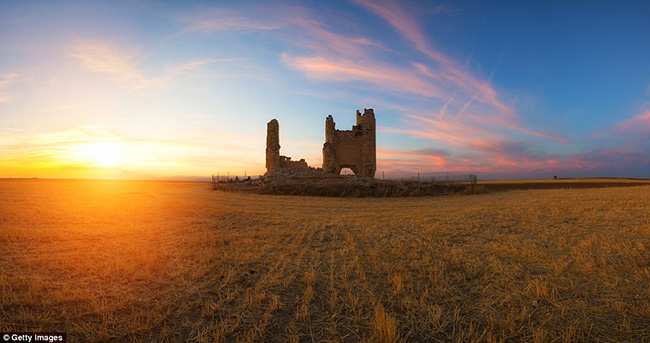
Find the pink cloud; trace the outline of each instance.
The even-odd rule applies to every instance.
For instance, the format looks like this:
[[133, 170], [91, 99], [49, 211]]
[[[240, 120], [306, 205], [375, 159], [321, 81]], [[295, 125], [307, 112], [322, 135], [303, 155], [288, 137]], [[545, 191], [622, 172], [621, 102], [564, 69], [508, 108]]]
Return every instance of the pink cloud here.
[[[558, 136], [529, 129], [520, 124], [519, 119], [512, 108], [499, 100], [497, 91], [492, 87], [489, 81], [479, 79], [471, 75], [454, 61], [441, 52], [432, 47], [412, 16], [408, 15], [395, 1], [378, 2], [366, 0], [355, 0], [355, 2], [373, 12], [388, 22], [398, 32], [414, 45], [416, 49], [435, 62], [435, 66], [428, 66], [422, 63], [412, 62], [414, 66], [420, 74], [434, 80], [443, 88], [450, 88], [454, 93], [459, 91], [464, 93], [464, 97], [457, 97], [461, 105], [456, 115], [461, 115], [470, 110], [474, 102], [488, 106], [488, 108], [481, 107], [476, 113], [481, 113], [481, 115], [473, 114], [473, 120], [478, 120], [484, 124], [503, 127], [531, 135], [553, 139], [559, 142], [566, 142], [564, 138]], [[446, 113], [448, 102], [444, 107]]]
[[407, 117], [418, 121], [417, 129], [413, 129], [401, 130], [401, 132], [421, 137], [439, 141], [445, 144], [473, 150], [486, 151], [497, 151], [499, 146], [498, 142], [508, 140], [505, 136], [493, 130], [489, 130], [470, 121], [458, 120], [457, 118], [439, 119], [433, 116], [415, 115], [407, 115]]
[[384, 163], [388, 162], [388, 164], [400, 162], [412, 165], [416, 164], [419, 165], [425, 165], [430, 168], [432, 166], [438, 168], [442, 168], [446, 166], [448, 153], [442, 150], [423, 149], [405, 152], [392, 151], [381, 148], [377, 152], [378, 158]]
[[288, 67], [301, 71], [311, 78], [345, 82], [350, 81], [364, 81], [369, 82], [380, 88], [388, 89], [399, 93], [408, 92], [428, 97], [440, 97], [445, 93], [434, 84], [423, 80], [411, 71], [384, 65], [354, 62], [349, 60], [337, 60], [323, 56], [301, 57], [295, 57], [284, 53], [283, 60]]
[[374, 47], [384, 49], [384, 47], [370, 39], [363, 37], [350, 37], [334, 33], [314, 24], [301, 22], [300, 26], [307, 31], [309, 38], [301, 43], [303, 47], [308, 48], [323, 54], [330, 55], [337, 55], [342, 54], [346, 56], [362, 56], [365, 52], [365, 47]]
[[431, 47], [423, 33], [418, 26], [416, 20], [401, 9], [396, 2], [390, 1], [379, 2], [366, 0], [355, 0], [355, 2], [377, 14], [385, 20], [403, 36], [413, 43], [416, 49], [436, 62], [439, 66], [439, 70], [434, 70], [424, 65], [419, 64], [418, 68], [423, 74], [433, 78], [445, 80], [472, 95], [477, 94], [479, 100], [508, 112], [509, 108], [501, 102], [497, 100], [497, 93], [487, 82], [476, 79], [470, 75], [454, 61], [441, 52]]
[[241, 15], [234, 11], [226, 9], [219, 9], [202, 13], [191, 19], [191, 24], [178, 34], [176, 36], [189, 32], [201, 32], [230, 31], [267, 31], [280, 29], [283, 25], [278, 21], [271, 20], [267, 19], [253, 18], [243, 15]]
[[306, 9], [298, 7], [283, 7], [280, 13], [276, 13], [279, 20], [289, 26], [293, 26], [295, 35], [292, 35], [292, 43], [302, 48], [311, 50], [317, 52], [319, 55], [332, 57], [337, 56], [358, 57], [362, 57], [367, 53], [366, 48], [375, 48], [387, 51], [388, 49], [370, 38], [358, 36], [339, 34], [327, 29], [325, 23], [314, 18]]
[[532, 130], [521, 125], [516, 118], [509, 120], [509, 118], [503, 116], [492, 114], [485, 114], [471, 113], [467, 115], [469, 120], [483, 125], [484, 126], [491, 126], [497, 128], [507, 128], [511, 130], [534, 136], [550, 139], [560, 143], [565, 143], [569, 140], [562, 136], [550, 133]]
[[[220, 31], [270, 31], [290, 28], [291, 49], [281, 55], [284, 64], [314, 80], [357, 83], [365, 90], [374, 90], [392, 96], [406, 96], [420, 103], [401, 105], [385, 100], [384, 107], [393, 109], [403, 115], [405, 126], [400, 128], [379, 128], [386, 133], [399, 133], [430, 140], [443, 149], [419, 149], [407, 151], [378, 150], [380, 168], [407, 171], [419, 170], [476, 171], [507, 174], [560, 171], [578, 169], [596, 170], [641, 162], [648, 158], [639, 149], [599, 150], [578, 154], [550, 154], [536, 150], [536, 143], [545, 139], [564, 144], [567, 138], [551, 133], [527, 128], [512, 105], [508, 104], [490, 80], [472, 74], [470, 70], [448, 56], [431, 44], [413, 16], [406, 12], [400, 3], [392, 1], [355, 0], [358, 4], [380, 17], [423, 56], [417, 62], [359, 33], [352, 22], [339, 32], [336, 20], [327, 21], [301, 7], [284, 7], [270, 10], [267, 18], [258, 20], [229, 12], [213, 12], [190, 25], [186, 30], [203, 32]], [[637, 135], [649, 133], [650, 111], [618, 124], [618, 131]], [[422, 110], [422, 106], [436, 106], [435, 110]], [[388, 55], [394, 58], [384, 59]]]
[[641, 135], [650, 138], [650, 110], [645, 112], [631, 118], [623, 121], [616, 125], [615, 128], [616, 131], [621, 134], [634, 135]]
[[409, 40], [414, 43], [416, 48], [442, 65], [450, 63], [446, 56], [433, 49], [431, 49], [426, 39], [411, 16], [407, 15], [395, 2], [390, 1], [386, 1], [382, 3], [368, 0], [355, 0], [356, 3], [374, 12], [385, 20], [398, 31]]
[[518, 141], [504, 135], [460, 122], [438, 120], [432, 117], [409, 116], [421, 123], [418, 129], [397, 129], [385, 128], [385, 132], [404, 133], [441, 142], [445, 146], [449, 146], [453, 150], [423, 149], [412, 151], [378, 151], [378, 159], [382, 161], [380, 168], [385, 168], [393, 172], [409, 173], [407, 172], [434, 170], [497, 173], [504, 175], [566, 172], [574, 170], [595, 170], [605, 168], [625, 168], [649, 162], [650, 155], [632, 146], [613, 149], [599, 150], [573, 155], [550, 155], [544, 152], [535, 151], [533, 144]]
[[370, 87], [394, 95], [408, 93], [423, 97], [424, 101], [444, 99], [444, 105], [436, 112], [437, 116], [413, 115], [413, 109], [406, 108], [400, 111], [408, 118], [415, 119], [419, 124], [408, 123], [412, 128], [388, 130], [430, 139], [471, 150], [494, 153], [500, 149], [499, 142], [507, 140], [501, 132], [506, 129], [561, 142], [565, 141], [562, 137], [529, 129], [521, 124], [513, 109], [498, 100], [498, 95], [489, 82], [473, 77], [442, 53], [431, 47], [413, 19], [394, 2], [377, 3], [361, 0], [359, 4], [382, 17], [420, 51], [430, 58], [433, 63], [409, 62], [410, 68], [377, 61], [374, 53], [367, 49], [376, 48], [391, 51], [369, 39], [334, 33], [326, 29], [325, 24], [315, 19], [303, 8], [293, 7], [285, 11], [285, 23], [302, 27], [298, 45], [313, 52], [307, 56], [301, 56], [295, 53], [284, 53], [282, 59], [289, 68], [300, 71], [311, 79], [341, 82], [363, 82], [366, 89]]
[[650, 164], [650, 155], [644, 148], [632, 145], [624, 145], [618, 147], [596, 150], [578, 154], [568, 157], [565, 166], [575, 169], [597, 169], [608, 168], [623, 169], [638, 168], [642, 166]]

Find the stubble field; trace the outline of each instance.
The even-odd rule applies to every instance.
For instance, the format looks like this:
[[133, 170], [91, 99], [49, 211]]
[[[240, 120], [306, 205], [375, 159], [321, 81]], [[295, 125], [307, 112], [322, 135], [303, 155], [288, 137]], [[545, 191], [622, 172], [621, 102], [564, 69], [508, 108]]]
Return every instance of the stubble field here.
[[650, 186], [586, 189], [521, 190], [469, 196], [458, 195], [422, 198], [329, 198], [256, 195], [211, 191], [208, 183], [99, 181], [5, 180], [0, 181], [0, 331], [24, 330], [67, 331], [69, 342], [449, 342], [503, 342], [650, 341]]

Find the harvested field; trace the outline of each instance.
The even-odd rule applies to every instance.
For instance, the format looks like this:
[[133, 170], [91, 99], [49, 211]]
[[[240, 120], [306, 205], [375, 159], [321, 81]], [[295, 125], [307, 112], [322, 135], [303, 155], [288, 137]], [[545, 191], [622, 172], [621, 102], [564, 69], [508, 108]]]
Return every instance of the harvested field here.
[[514, 190], [521, 189], [558, 189], [562, 188], [567, 189], [590, 188], [617, 187], [625, 187], [650, 185], [650, 179], [631, 179], [609, 178], [568, 178], [566, 179], [551, 179], [529, 180], [516, 180], [494, 181], [480, 181], [479, 184], [484, 186], [490, 191]]
[[466, 342], [471, 341], [500, 342], [650, 341], [650, 186], [583, 189], [520, 190], [468, 196], [460, 195], [413, 198], [342, 198], [263, 195], [212, 191], [209, 183], [98, 181], [0, 180], [0, 331], [17, 330], [67, 331], [69, 342], [362, 342]]

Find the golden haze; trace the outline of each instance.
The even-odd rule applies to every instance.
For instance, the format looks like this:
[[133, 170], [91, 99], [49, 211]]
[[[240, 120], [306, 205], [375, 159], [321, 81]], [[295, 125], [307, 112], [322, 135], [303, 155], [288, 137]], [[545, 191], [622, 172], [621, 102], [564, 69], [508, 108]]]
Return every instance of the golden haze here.
[[330, 341], [334, 342], [475, 341], [573, 342], [578, 341], [650, 341], [650, 190], [649, 186], [576, 190], [560, 189], [502, 192], [480, 195], [425, 198], [369, 199], [269, 196], [215, 192], [206, 183], [104, 181], [1, 180], [0, 185], [0, 330], [67, 330], [69, 341], [170, 342], [281, 342]]

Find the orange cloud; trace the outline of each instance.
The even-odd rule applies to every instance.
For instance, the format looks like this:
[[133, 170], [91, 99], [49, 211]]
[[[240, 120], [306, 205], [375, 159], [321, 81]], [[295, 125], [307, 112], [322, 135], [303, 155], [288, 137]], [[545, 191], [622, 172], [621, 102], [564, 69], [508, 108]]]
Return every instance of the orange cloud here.
[[[259, 148], [263, 143], [263, 138], [238, 135], [206, 128], [198, 128], [177, 133], [173, 136], [163, 133], [155, 133], [161, 137], [147, 136], [134, 136], [117, 127], [101, 126], [83, 126], [60, 131], [35, 134], [16, 132], [11, 134], [0, 136], [0, 150], [8, 152], [0, 156], [0, 177], [101, 177], [124, 178], [169, 176], [170, 169], [179, 175], [208, 175], [219, 171], [243, 174], [246, 169], [250, 175], [260, 173], [263, 169], [263, 153]], [[97, 164], [102, 156], [92, 156], [98, 149], [88, 149], [103, 144], [109, 144], [121, 153], [118, 165], [107, 167]], [[248, 161], [260, 161], [252, 166]]]

